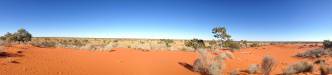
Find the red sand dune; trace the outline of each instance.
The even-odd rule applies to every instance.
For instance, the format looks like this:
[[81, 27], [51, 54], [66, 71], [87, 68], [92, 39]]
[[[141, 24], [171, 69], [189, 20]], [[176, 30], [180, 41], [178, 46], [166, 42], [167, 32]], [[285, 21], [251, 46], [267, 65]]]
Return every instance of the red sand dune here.
[[[197, 54], [193, 52], [169, 51], [154, 51], [146, 52], [130, 49], [119, 48], [113, 49], [116, 51], [108, 52], [91, 51], [70, 49], [58, 48], [47, 48], [27, 47], [27, 49], [23, 49], [16, 47], [11, 47], [6, 49], [10, 52], [14, 52], [18, 50], [23, 50], [23, 57], [10, 57], [19, 62], [20, 63], [10, 63], [6, 62], [9, 58], [0, 58], [0, 74], [3, 75], [199, 75], [199, 73], [193, 72], [186, 68], [179, 63], [185, 63], [192, 64], [195, 59], [197, 58]], [[305, 59], [299, 59], [291, 57], [297, 53], [314, 48], [305, 48], [299, 49], [299, 45], [274, 45], [272, 46], [266, 46], [255, 48], [250, 48], [242, 49], [239, 51], [234, 52], [235, 57], [234, 59], [226, 60], [226, 68], [224, 72], [226, 75], [234, 69], [246, 69], [248, 65], [253, 64], [260, 64], [262, 59], [266, 55], [270, 55], [278, 60], [277, 67], [273, 69], [272, 74], [280, 74], [285, 67], [290, 64]]]

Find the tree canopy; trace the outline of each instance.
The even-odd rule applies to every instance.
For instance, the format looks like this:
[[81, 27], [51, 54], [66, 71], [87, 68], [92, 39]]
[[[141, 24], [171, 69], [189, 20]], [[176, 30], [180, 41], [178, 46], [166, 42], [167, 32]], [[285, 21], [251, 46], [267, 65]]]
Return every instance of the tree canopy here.
[[19, 42], [24, 42], [31, 41], [32, 36], [29, 32], [22, 28], [18, 30], [16, 31], [18, 32], [13, 33], [7, 32], [3, 37], [2, 35], [1, 40], [9, 41], [14, 42], [18, 41]]

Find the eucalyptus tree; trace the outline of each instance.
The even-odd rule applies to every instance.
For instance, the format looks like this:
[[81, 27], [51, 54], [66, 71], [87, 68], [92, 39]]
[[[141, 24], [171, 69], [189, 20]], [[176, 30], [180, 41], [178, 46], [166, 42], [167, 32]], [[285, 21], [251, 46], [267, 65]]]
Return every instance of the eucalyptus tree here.
[[220, 46], [223, 47], [225, 41], [230, 40], [231, 39], [231, 35], [228, 34], [226, 28], [227, 27], [216, 27], [212, 29], [212, 33], [213, 33], [215, 38], [217, 38], [220, 42]]

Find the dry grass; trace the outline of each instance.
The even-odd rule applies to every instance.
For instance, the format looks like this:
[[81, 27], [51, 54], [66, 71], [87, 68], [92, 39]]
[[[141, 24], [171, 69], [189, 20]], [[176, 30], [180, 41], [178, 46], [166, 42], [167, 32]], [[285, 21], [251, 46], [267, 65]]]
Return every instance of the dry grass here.
[[302, 62], [298, 62], [292, 65], [288, 66], [288, 68], [282, 73], [285, 75], [292, 75], [300, 73], [312, 72], [313, 70], [313, 64], [305, 61], [300, 61]]
[[222, 73], [226, 66], [225, 65], [225, 59], [230, 59], [234, 58], [233, 54], [230, 52], [224, 52], [218, 55], [213, 55], [215, 54], [211, 51], [207, 51], [206, 49], [198, 49], [197, 52], [199, 56], [194, 62], [193, 67], [193, 71], [198, 72], [204, 75], [220, 75], [220, 73]]
[[251, 74], [255, 74], [259, 73], [259, 71], [260, 69], [258, 64], [253, 64], [249, 65], [248, 69], [248, 73]]
[[270, 56], [265, 56], [262, 61], [262, 69], [263, 75], [270, 75], [270, 73], [272, 69], [276, 63], [276, 61]]
[[[112, 38], [108, 39], [98, 38], [100, 39], [92, 38], [34, 38], [33, 37], [32, 42], [51, 42], [56, 43], [57, 48], [58, 47], [67, 48], [79, 48], [87, 45], [102, 46], [107, 46], [107, 48], [131, 48], [149, 50], [177, 50], [190, 51], [194, 51], [192, 50], [188, 50], [186, 49], [191, 49], [184, 46], [184, 41], [186, 40], [173, 40], [172, 44], [168, 44], [167, 46], [163, 43], [159, 43], [162, 42], [160, 39], [110, 39]], [[97, 49], [100, 50], [102, 49]], [[185, 49], [187, 50], [182, 50]]]
[[326, 64], [325, 63], [321, 63], [320, 65], [320, 69], [321, 75], [325, 75], [332, 74], [332, 67], [330, 67]]
[[329, 56], [332, 56], [332, 50], [330, 49], [313, 49], [315, 50], [310, 50], [305, 52], [296, 54], [295, 56], [297, 57], [306, 58], [317, 58], [323, 56], [327, 56], [325, 55]]

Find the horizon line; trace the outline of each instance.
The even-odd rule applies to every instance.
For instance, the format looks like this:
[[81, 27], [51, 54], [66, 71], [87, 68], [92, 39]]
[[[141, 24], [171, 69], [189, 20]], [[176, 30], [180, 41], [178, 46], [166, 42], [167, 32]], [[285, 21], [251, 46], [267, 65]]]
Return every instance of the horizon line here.
[[[35, 38], [72, 38], [87, 39], [125, 39], [140, 40], [157, 40], [164, 39], [179, 40], [192, 40], [190, 39], [178, 39], [174, 38], [176, 39], [172, 38], [174, 39], [170, 38], [133, 38], [135, 37], [130, 38], [126, 37], [127, 38], [113, 37], [48, 37], [42, 36], [44, 37], [32, 37]], [[245, 41], [252, 42], [323, 42], [323, 40], [321, 41], [317, 41], [301, 40], [278, 40], [280, 41], [272, 40], [247, 40]], [[209, 40], [207, 41], [218, 40], [216, 39], [201, 39], [204, 40]], [[191, 38], [194, 39], [200, 39], [198, 38]], [[233, 40], [236, 41], [242, 41], [240, 40]]]

